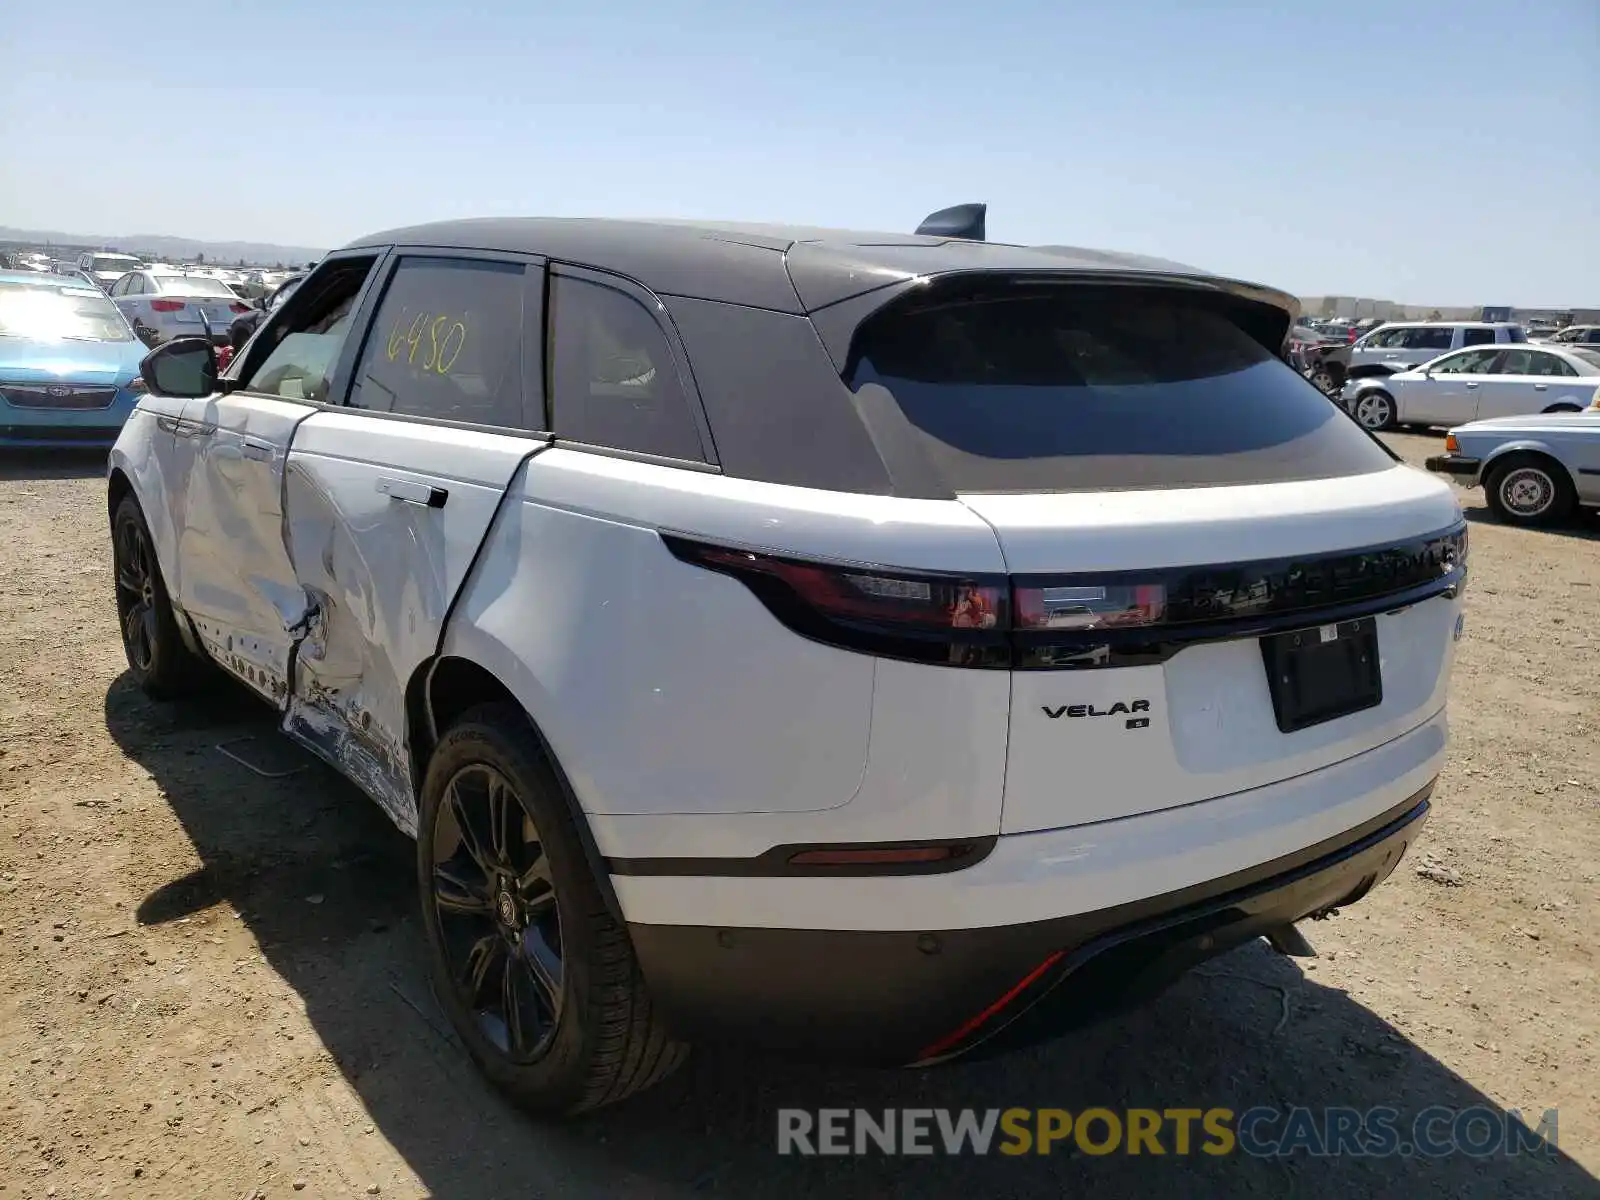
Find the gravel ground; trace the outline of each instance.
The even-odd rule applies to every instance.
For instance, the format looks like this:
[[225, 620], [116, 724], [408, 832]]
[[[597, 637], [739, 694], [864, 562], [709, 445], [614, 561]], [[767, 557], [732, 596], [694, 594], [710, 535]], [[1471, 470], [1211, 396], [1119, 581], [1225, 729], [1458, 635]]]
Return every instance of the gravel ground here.
[[[1595, 939], [1600, 903], [1600, 522], [1544, 533], [1501, 528], [1467, 492], [1473, 539], [1467, 627], [1453, 690], [1454, 749], [1419, 849], [1372, 898], [1311, 930], [1321, 958], [1285, 960], [1254, 944], [1206, 966], [1147, 1007], [1071, 1039], [1001, 1060], [910, 1074], [844, 1071], [706, 1051], [665, 1084], [624, 1106], [568, 1126], [540, 1125], [500, 1103], [460, 1055], [427, 997], [406, 841], [351, 787], [282, 746], [248, 701], [212, 703], [203, 710], [157, 708], [128, 686], [116, 628], [100, 466], [83, 457], [0, 461], [0, 671], [0, 1188], [3, 1197], [435, 1196], [458, 1200], [520, 1196], [1013, 1196], [1066, 1194], [1090, 1187], [1107, 1199], [1175, 1188], [1183, 1195], [1589, 1195], [1600, 1190], [1600, 1081]], [[1087, 1157], [1073, 1152], [1020, 1159], [779, 1159], [774, 1152], [776, 1108], [928, 1106], [1396, 1106], [1484, 1104], [1560, 1112], [1560, 1154], [1479, 1160]], [[216, 744], [249, 737], [234, 748], [303, 768], [282, 779], [261, 779], [215, 750]], [[1417, 462], [1438, 440], [1396, 434], [1390, 442]]]

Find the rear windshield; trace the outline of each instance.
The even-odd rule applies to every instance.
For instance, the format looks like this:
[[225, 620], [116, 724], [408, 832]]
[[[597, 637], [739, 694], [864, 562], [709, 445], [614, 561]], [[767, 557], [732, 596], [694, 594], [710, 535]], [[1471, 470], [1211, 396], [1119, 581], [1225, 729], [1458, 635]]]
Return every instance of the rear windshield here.
[[1127, 287], [1062, 287], [964, 297], [883, 311], [858, 331], [849, 383], [856, 391], [879, 384], [891, 394], [933, 472], [954, 492], [1002, 492], [1197, 486], [1307, 480], [1377, 472], [1391, 467], [1395, 459], [1320, 392], [1234, 322], [1213, 297]]
[[91, 270], [98, 272], [109, 272], [113, 271], [124, 273], [137, 269], [140, 265], [138, 259], [116, 256], [98, 256], [92, 259]]
[[191, 296], [214, 296], [235, 299], [235, 294], [220, 280], [207, 276], [157, 276], [160, 287], [163, 292]]

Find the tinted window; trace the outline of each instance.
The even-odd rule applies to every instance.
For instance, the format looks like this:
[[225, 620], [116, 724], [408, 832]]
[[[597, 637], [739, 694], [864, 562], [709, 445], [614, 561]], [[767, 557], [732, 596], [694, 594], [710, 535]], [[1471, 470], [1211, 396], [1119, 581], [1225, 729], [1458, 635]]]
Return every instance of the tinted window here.
[[523, 428], [522, 356], [524, 269], [520, 264], [413, 257], [401, 260], [387, 288], [367, 340], [349, 403], [354, 407], [512, 428]]
[[1463, 346], [1472, 346], [1488, 344], [1494, 344], [1496, 340], [1495, 331], [1491, 329], [1473, 328], [1468, 328], [1463, 331]]
[[1364, 348], [1373, 348], [1378, 349], [1398, 347], [1402, 344], [1409, 331], [1403, 328], [1380, 330], [1368, 335], [1362, 340]]
[[615, 289], [576, 278], [556, 276], [551, 280], [552, 380], [553, 423], [556, 436], [599, 446], [686, 460], [702, 460], [705, 454], [677, 373], [670, 346], [656, 318], [639, 301]]
[[1488, 372], [1494, 360], [1500, 352], [1497, 348], [1483, 348], [1453, 354], [1437, 361], [1430, 369], [1433, 374], [1480, 374]]
[[1527, 338], [1525, 330], [1519, 326], [1510, 326], [1507, 332], [1507, 341], [1517, 343], [1527, 342]]
[[948, 487], [957, 491], [1042, 491], [1120, 487], [1166, 487], [1324, 478], [1384, 470], [1394, 461], [1348, 417], [1204, 298], [1168, 293], [1084, 287], [1048, 291], [1006, 290], [887, 311], [866, 322], [856, 340], [850, 383], [858, 392], [879, 384], [894, 398], [921, 453]]
[[1409, 330], [1403, 344], [1407, 348], [1440, 351], [1452, 349], [1454, 331], [1447, 327], [1424, 327]]
[[1575, 348], [1570, 352], [1575, 356], [1588, 363], [1595, 368], [1600, 369], [1600, 351], [1583, 348]]

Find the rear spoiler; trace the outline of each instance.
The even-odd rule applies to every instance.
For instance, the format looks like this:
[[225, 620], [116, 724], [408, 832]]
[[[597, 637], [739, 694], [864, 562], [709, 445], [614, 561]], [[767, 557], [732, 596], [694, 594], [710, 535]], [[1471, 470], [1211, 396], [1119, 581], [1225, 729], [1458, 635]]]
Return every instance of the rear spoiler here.
[[952, 206], [930, 214], [919, 225], [915, 231], [916, 235], [986, 241], [986, 215], [987, 205], [983, 203], [969, 203]]

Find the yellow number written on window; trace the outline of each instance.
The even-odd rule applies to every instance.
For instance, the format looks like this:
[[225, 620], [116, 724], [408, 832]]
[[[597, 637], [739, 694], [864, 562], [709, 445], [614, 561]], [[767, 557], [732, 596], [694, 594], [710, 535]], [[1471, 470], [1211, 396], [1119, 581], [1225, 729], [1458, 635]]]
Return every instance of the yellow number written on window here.
[[391, 328], [386, 345], [386, 357], [391, 364], [402, 358], [410, 365], [422, 371], [445, 375], [455, 364], [469, 335], [465, 318], [425, 311], [412, 315], [407, 308], [403, 308]]

